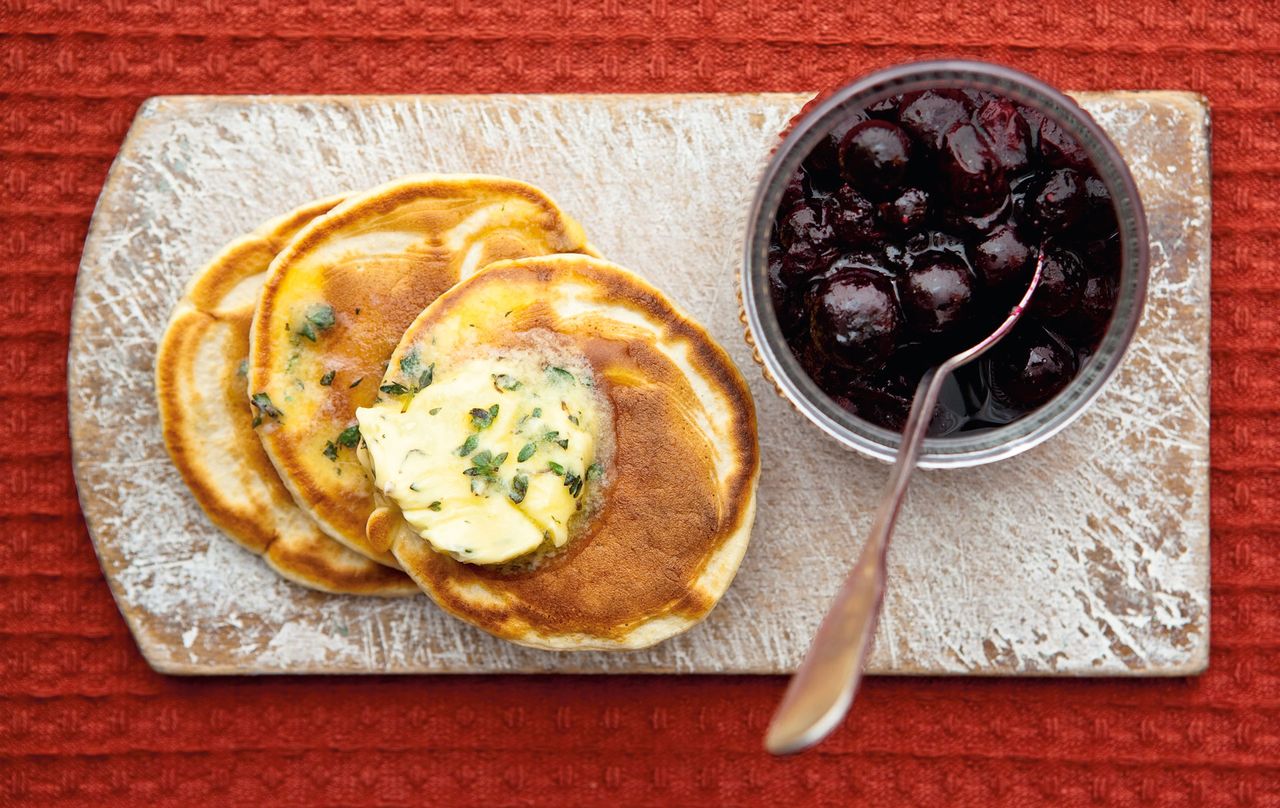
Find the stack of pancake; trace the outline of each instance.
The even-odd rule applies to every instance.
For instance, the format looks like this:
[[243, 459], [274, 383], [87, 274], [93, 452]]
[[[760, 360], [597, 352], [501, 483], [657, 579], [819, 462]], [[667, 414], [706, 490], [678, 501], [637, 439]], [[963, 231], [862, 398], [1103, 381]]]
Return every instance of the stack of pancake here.
[[[501, 638], [538, 648], [621, 649], [648, 646], [692, 626], [709, 612], [732, 580], [750, 536], [759, 466], [753, 402], [735, 366], [703, 329], [639, 276], [599, 258], [579, 225], [537, 188], [508, 178], [471, 175], [429, 175], [404, 178], [362, 193], [317, 201], [271, 221], [229, 245], [192, 280], [162, 339], [157, 360], [156, 387], [166, 446], [197, 501], [220, 529], [294, 583], [340, 595], [404, 596], [424, 592], [443, 609]], [[557, 547], [511, 563], [479, 564], [440, 549], [375, 483], [356, 409], [389, 406], [429, 383], [435, 366], [480, 350], [537, 351], [549, 338], [582, 361], [610, 418], [600, 420], [607, 467], [576, 481], [575, 496], [586, 486], [592, 506]], [[497, 523], [471, 525], [478, 538], [505, 528]], [[439, 357], [430, 368], [416, 364], [426, 354]]]

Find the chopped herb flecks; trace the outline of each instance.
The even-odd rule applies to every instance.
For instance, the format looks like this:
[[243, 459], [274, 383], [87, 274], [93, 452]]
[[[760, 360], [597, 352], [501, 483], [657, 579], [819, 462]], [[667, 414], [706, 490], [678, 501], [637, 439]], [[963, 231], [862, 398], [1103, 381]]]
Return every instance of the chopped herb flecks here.
[[416, 346], [405, 356], [400, 360], [399, 365], [402, 374], [413, 380], [410, 387], [397, 381], [387, 383], [380, 386], [378, 390], [393, 396], [415, 395], [419, 392], [432, 384], [434, 373], [434, 363], [422, 370], [418, 350]]
[[350, 389], [357, 387], [362, 381], [362, 377], [358, 377], [350, 383], [349, 388]]
[[326, 304], [318, 304], [310, 308], [305, 317], [305, 321], [298, 333], [313, 342], [317, 341], [317, 332], [322, 332], [334, 326], [336, 322], [333, 307]]
[[331, 441], [327, 441], [322, 454], [331, 461], [336, 461], [338, 456], [337, 446]]
[[575, 381], [575, 377], [568, 371], [562, 368], [555, 366], [548, 366], [547, 371], [552, 378], [561, 381], [566, 381], [571, 384]]
[[553, 473], [559, 476], [563, 476], [565, 474], [565, 470], [563, 466], [553, 461], [548, 461], [549, 470]]
[[429, 411], [429, 415], [434, 416], [438, 414], [441, 410], [441, 408], [437, 407], [430, 410]]
[[519, 389], [523, 385], [520, 381], [507, 374], [492, 374], [492, 378], [495, 389], [499, 392], [512, 391]]
[[341, 432], [337, 439], [338, 445], [350, 448], [357, 446], [360, 440], [360, 431], [358, 425], [352, 425]]
[[533, 456], [536, 451], [536, 444], [533, 442], [529, 442], [522, 448], [518, 454], [517, 459], [518, 462], [524, 462]]
[[420, 354], [418, 346], [414, 346], [405, 356], [400, 359], [399, 366], [402, 373], [407, 376], [412, 377], [417, 375], [420, 369]]
[[237, 375], [243, 377], [247, 377], [248, 365], [248, 359], [242, 359], [237, 368]]
[[587, 467], [585, 476], [588, 481], [599, 481], [603, 476], [603, 468], [599, 463], [594, 462]]
[[306, 316], [307, 321], [314, 325], [317, 329], [326, 330], [334, 325], [336, 321], [333, 307], [326, 304], [319, 304], [311, 308]]
[[427, 506], [429, 510], [436, 512], [441, 511], [442, 507], [441, 501], [436, 500], [438, 501], [434, 501]]
[[282, 416], [282, 412], [274, 406], [268, 395], [264, 392], [260, 392], [252, 395], [251, 402], [259, 410], [260, 414], [279, 420]]
[[569, 488], [571, 496], [576, 497], [580, 494], [583, 486], [583, 478], [572, 472], [566, 472], [564, 476], [564, 485]]
[[331, 386], [337, 372], [331, 370], [327, 372], [320, 378], [319, 383], [322, 386]]

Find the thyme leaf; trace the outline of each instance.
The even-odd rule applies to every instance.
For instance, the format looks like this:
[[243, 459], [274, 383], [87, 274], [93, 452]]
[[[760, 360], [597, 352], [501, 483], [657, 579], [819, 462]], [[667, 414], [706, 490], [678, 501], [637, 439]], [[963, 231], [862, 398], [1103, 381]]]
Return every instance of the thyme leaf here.
[[522, 473], [518, 473], [513, 478], [509, 497], [514, 503], [518, 504], [522, 502], [526, 496], [528, 484], [528, 476]]

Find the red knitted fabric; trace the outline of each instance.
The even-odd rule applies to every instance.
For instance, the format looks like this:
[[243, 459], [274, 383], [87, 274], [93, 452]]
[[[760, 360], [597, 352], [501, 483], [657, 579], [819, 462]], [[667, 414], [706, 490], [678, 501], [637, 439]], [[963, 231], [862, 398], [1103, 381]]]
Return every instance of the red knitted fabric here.
[[[1280, 5], [1262, 0], [1228, 5], [1200, 0], [1113, 0], [1090, 4], [1044, 0], [861, 3], [571, 0], [439, 0], [422, 6], [402, 0], [96, 0], [0, 0], [0, 556], [0, 805], [714, 805], [1280, 805], [1280, 472], [1278, 449], [1280, 294]], [[1198, 679], [1120, 681], [875, 679], [865, 687], [852, 720], [817, 752], [780, 762], [761, 753], [761, 733], [784, 684], [780, 678], [660, 677], [166, 678], [147, 669], [114, 606], [79, 513], [69, 460], [64, 367], [72, 292], [83, 239], [106, 171], [141, 100], [156, 93], [359, 93], [802, 90], [904, 59], [961, 55], [1007, 62], [1067, 88], [1184, 88], [1209, 95], [1214, 125], [1213, 536], [1212, 658], [1209, 673]]]

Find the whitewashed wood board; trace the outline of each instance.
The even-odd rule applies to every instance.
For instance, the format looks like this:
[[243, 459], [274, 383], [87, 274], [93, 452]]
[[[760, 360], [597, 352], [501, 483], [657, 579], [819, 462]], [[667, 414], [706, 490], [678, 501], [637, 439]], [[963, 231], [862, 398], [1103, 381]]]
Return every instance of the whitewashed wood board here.
[[[414, 672], [787, 672], [797, 665], [832, 593], [857, 553], [887, 468], [834, 446], [775, 394], [753, 363], [739, 323], [735, 286], [748, 201], [763, 160], [807, 95], [162, 97], [144, 103], [106, 182], [88, 237], [78, 278], [69, 361], [69, 398], [77, 479], [85, 517], [110, 586], [146, 658], [158, 670], [177, 673]], [[301, 202], [423, 171], [499, 173], [536, 183], [579, 219], [600, 251], [666, 289], [725, 345], [750, 382], [758, 407], [764, 465], [754, 537], [735, 584], [702, 626], [652, 649], [621, 654], [540, 652], [502, 643], [443, 614], [426, 599], [386, 600], [322, 595], [287, 583], [212, 527], [172, 469], [162, 444], [151, 385], [156, 342], [185, 283], [225, 242]], [[890, 586], [870, 668], [877, 673], [1080, 675], [1188, 674], [1203, 670], [1208, 658], [1208, 489], [1209, 181], [1207, 109], [1200, 97], [1175, 93], [1078, 94], [1128, 157], [1150, 216], [1153, 267], [1148, 309], [1130, 356], [1104, 395], [1078, 423], [1037, 450], [990, 467], [918, 474], [890, 554]]]

